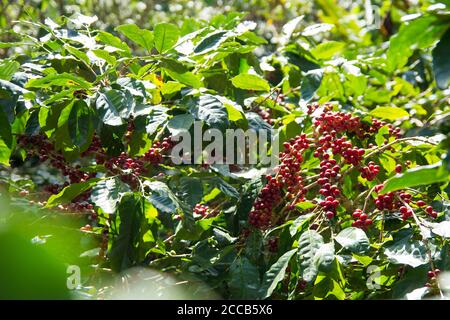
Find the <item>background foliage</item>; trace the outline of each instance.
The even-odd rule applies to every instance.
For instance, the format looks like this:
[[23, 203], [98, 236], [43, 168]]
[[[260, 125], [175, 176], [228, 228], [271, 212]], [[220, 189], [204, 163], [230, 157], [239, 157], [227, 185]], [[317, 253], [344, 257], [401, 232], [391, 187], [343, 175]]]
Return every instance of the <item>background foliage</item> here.
[[[449, 268], [449, 151], [450, 4], [445, 1], [223, 1], [0, 1], [0, 164], [0, 189], [7, 211], [1, 218], [8, 231], [19, 229], [23, 239], [34, 238], [34, 245], [59, 247], [64, 242], [61, 230], [71, 231], [70, 254], [64, 255], [62, 264], [82, 266], [82, 285], [75, 291], [76, 297], [95, 298], [111, 297], [120, 285], [110, 283], [115, 274], [128, 271], [130, 267], [143, 266], [183, 278], [182, 284], [205, 283], [190, 295], [205, 297], [212, 291], [226, 299], [351, 299], [443, 297], [446, 293], [435, 277]], [[282, 189], [279, 207], [272, 208], [270, 221], [262, 226], [251, 219], [254, 204], [268, 180], [260, 166], [190, 165], [173, 166], [168, 155], [172, 146], [168, 139], [180, 129], [190, 129], [194, 120], [202, 120], [206, 128], [280, 129], [281, 145], [304, 133], [312, 142], [311, 148], [305, 148], [299, 169], [306, 189], [302, 199], [289, 210], [289, 191]], [[326, 198], [316, 182], [323, 165], [314, 152], [319, 146], [317, 115], [326, 111], [308, 112], [316, 101], [334, 115], [340, 112], [352, 115], [366, 135], [360, 136], [348, 127], [342, 134], [356, 147], [366, 151], [358, 163], [350, 164], [339, 154], [332, 156], [341, 166], [342, 174], [335, 181], [340, 191], [338, 208], [329, 217], [320, 202]], [[374, 201], [390, 191], [400, 204], [381, 209]], [[369, 179], [356, 171], [371, 162], [380, 167], [376, 179]], [[356, 208], [368, 213], [371, 223], [364, 227], [353, 224]], [[44, 229], [32, 228], [36, 220]]]

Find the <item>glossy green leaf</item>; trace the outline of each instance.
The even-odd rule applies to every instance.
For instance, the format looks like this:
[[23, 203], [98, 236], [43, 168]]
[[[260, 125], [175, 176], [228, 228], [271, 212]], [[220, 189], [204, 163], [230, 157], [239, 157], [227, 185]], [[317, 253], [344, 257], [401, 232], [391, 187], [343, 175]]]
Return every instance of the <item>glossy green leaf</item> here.
[[[154, 37], [153, 32], [143, 29], [139, 28], [136, 24], [127, 24], [119, 26], [115, 29], [132, 41], [136, 43], [145, 49], [149, 51], [153, 48], [154, 42]], [[117, 46], [117, 42], [116, 43]]]
[[370, 112], [371, 115], [378, 118], [391, 120], [395, 120], [406, 117], [409, 117], [409, 113], [403, 109], [398, 107], [378, 107], [376, 108]]
[[297, 249], [293, 249], [288, 251], [281, 256], [269, 269], [264, 275], [260, 291], [261, 297], [264, 299], [271, 296], [277, 285], [283, 279], [290, 260], [297, 251]]
[[437, 85], [440, 89], [444, 89], [448, 88], [450, 76], [450, 62], [448, 58], [448, 54], [450, 51], [450, 27], [442, 37], [432, 52], [433, 60], [433, 71]]
[[311, 50], [311, 52], [317, 60], [318, 59], [322, 59], [324, 60], [332, 58], [335, 55], [339, 53], [343, 50], [345, 46], [345, 42], [331, 41], [327, 41], [329, 42], [325, 42], [321, 43]]
[[336, 235], [335, 240], [344, 248], [349, 250], [353, 253], [360, 254], [365, 253], [370, 247], [370, 243], [368, 238], [365, 232], [359, 228], [350, 227], [341, 231], [340, 233]]
[[381, 189], [381, 193], [386, 193], [392, 191], [423, 185], [427, 185], [440, 182], [444, 182], [449, 180], [450, 174], [444, 167], [441, 162], [432, 165], [420, 166], [410, 169], [403, 173], [398, 174], [391, 178], [386, 181], [382, 190]]
[[126, 193], [130, 192], [129, 186], [125, 184], [119, 179], [114, 177], [99, 181], [93, 188], [91, 198], [95, 205], [103, 210], [104, 213], [112, 214], [116, 212], [117, 206], [118, 204]]
[[240, 74], [231, 79], [233, 85], [238, 88], [246, 90], [263, 91], [269, 91], [270, 89], [269, 83], [264, 79], [256, 75], [250, 74]]
[[155, 26], [153, 33], [154, 33], [154, 38], [155, 48], [159, 51], [157, 52], [163, 53], [172, 48], [176, 44], [179, 37], [179, 30], [177, 26], [173, 24], [169, 23], [160, 23]]
[[69, 133], [72, 141], [75, 146], [81, 147], [90, 141], [93, 133], [93, 121], [91, 109], [89, 107], [83, 100], [76, 100], [74, 103], [69, 116], [68, 123]]
[[102, 179], [96, 178], [92, 178], [84, 182], [70, 184], [70, 185], [64, 188], [57, 194], [51, 196], [47, 201], [46, 207], [48, 208], [56, 206], [62, 204], [68, 204], [74, 199], [97, 184]]
[[44, 77], [40, 78], [32, 79], [27, 83], [26, 88], [48, 88], [52, 86], [73, 87], [83, 89], [90, 89], [92, 85], [87, 81], [77, 76], [67, 73], [60, 74], [50, 74]]
[[317, 267], [314, 263], [314, 257], [316, 253], [324, 243], [323, 237], [317, 232], [313, 230], [306, 230], [300, 237], [298, 241], [298, 259], [300, 266], [300, 272], [301, 276], [305, 281], [310, 282], [314, 281], [317, 275], [318, 271]]
[[323, 72], [320, 68], [316, 70], [311, 70], [306, 73], [302, 81], [300, 90], [302, 99], [306, 101], [310, 101], [314, 96], [314, 95], [320, 86], [322, 81], [323, 76]]
[[230, 269], [230, 276], [229, 285], [231, 293], [231, 297], [235, 299], [254, 299], [258, 297], [258, 291], [260, 286], [260, 282], [259, 273], [257, 267], [250, 262], [246, 257], [237, 257], [235, 261], [231, 264]]

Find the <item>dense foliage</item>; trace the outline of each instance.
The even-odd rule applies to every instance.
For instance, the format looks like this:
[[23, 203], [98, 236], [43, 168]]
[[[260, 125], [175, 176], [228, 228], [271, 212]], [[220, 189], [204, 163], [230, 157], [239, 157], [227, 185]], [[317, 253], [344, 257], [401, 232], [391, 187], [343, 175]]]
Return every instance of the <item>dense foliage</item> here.
[[[177, 15], [167, 15], [167, 22], [144, 19], [112, 27], [116, 20], [76, 13], [52, 18], [39, 17], [42, 9], [31, 8], [28, 20], [10, 7], [1, 20], [9, 22], [14, 13], [20, 20], [0, 44], [4, 58], [0, 63], [0, 193], [10, 208], [21, 208], [32, 222], [51, 223], [52, 216], [67, 215], [76, 220], [75, 231], [81, 235], [76, 259], [71, 256], [66, 263], [82, 265], [82, 283], [77, 292], [91, 298], [105, 297], [115, 288], [103, 286], [109, 275], [140, 265], [179, 276], [189, 284], [199, 281], [208, 285], [198, 290], [207, 296], [210, 289], [225, 299], [346, 299], [443, 297], [445, 293], [437, 280], [439, 273], [449, 269], [450, 207], [450, 87], [450, 5], [427, 3], [410, 7], [406, 1], [390, 6], [383, 1], [374, 13], [369, 1], [347, 7], [333, 1], [319, 0], [310, 5], [288, 0], [267, 8], [263, 1], [251, 15], [233, 12], [216, 15], [207, 21], [193, 18], [177, 25]], [[194, 121], [202, 121], [203, 128], [264, 130], [279, 137], [279, 164], [273, 173], [262, 165], [174, 164], [170, 154], [176, 143], [170, 138], [183, 130], [193, 130]], [[283, 22], [280, 10], [293, 18]]]

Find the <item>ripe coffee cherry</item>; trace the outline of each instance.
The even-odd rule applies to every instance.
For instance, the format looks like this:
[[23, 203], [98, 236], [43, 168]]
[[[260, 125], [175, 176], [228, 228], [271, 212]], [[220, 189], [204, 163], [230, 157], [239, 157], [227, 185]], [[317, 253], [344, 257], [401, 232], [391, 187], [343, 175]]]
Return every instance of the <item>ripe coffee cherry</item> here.
[[359, 219], [361, 215], [362, 211], [360, 209], [356, 209], [353, 213], [352, 215], [354, 219]]
[[422, 200], [418, 200], [416, 203], [417, 206], [422, 207], [426, 205], [426, 203]]
[[401, 173], [402, 171], [402, 165], [401, 164], [397, 164], [395, 168], [396, 173]]
[[326, 217], [329, 219], [333, 219], [335, 215], [335, 213], [331, 211], [327, 211], [329, 212], [326, 212]]
[[425, 209], [425, 210], [428, 214], [432, 214], [433, 210], [433, 207], [431, 206], [427, 206]]

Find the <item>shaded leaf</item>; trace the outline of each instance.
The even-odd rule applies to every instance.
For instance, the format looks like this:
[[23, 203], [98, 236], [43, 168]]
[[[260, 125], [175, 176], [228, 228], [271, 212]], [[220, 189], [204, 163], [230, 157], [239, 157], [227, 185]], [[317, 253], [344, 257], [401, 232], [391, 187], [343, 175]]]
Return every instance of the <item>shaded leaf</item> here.
[[297, 251], [297, 249], [292, 249], [281, 256], [278, 261], [274, 263], [264, 275], [260, 291], [261, 297], [264, 299], [270, 296], [275, 289], [278, 283], [283, 280], [287, 268], [290, 260]]

